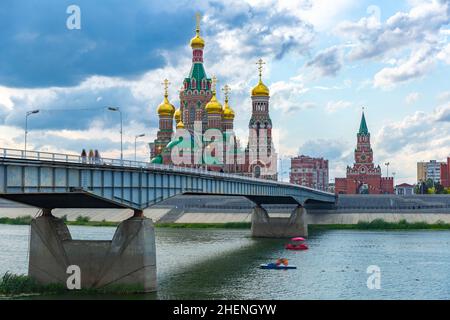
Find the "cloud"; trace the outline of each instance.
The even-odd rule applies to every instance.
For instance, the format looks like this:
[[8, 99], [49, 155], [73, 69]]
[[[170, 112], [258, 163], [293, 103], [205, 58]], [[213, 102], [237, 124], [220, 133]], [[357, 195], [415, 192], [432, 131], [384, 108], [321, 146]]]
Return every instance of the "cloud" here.
[[397, 12], [384, 21], [380, 21], [380, 8], [371, 5], [370, 16], [361, 18], [358, 22], [346, 21], [342, 22], [335, 28], [334, 32], [347, 41], [346, 46], [350, 48], [345, 58], [351, 62], [369, 59], [376, 60], [384, 64], [392, 65], [377, 72], [374, 78], [374, 86], [380, 88], [391, 88], [401, 83], [426, 75], [439, 59], [449, 64], [449, 47], [447, 39], [448, 35], [446, 28], [450, 22], [450, 5], [448, 1], [431, 0], [427, 1], [416, 1], [410, 2], [411, 8], [408, 12]]
[[340, 110], [345, 109], [346, 109], [352, 106], [352, 103], [347, 101], [340, 100], [338, 101], [329, 101], [326, 106], [326, 108], [325, 108], [328, 113], [333, 113]]
[[397, 177], [404, 179], [410, 182], [415, 182], [415, 166], [417, 161], [435, 159], [443, 159], [450, 155], [450, 103], [439, 107], [430, 112], [416, 112], [399, 121], [392, 122], [384, 125], [375, 136], [374, 149], [380, 159], [390, 161], [393, 169], [398, 173]]
[[437, 58], [443, 61], [447, 64], [450, 65], [450, 44], [448, 44], [438, 53]]
[[414, 44], [436, 44], [440, 38], [440, 30], [450, 22], [449, 5], [448, 1], [431, 0], [433, 1], [422, 1], [414, 5], [409, 12], [397, 12], [386, 20], [386, 22], [382, 22], [376, 14], [363, 18], [356, 22], [347, 21], [340, 23], [336, 29], [336, 33], [343, 37], [352, 41], [353, 46], [348, 56], [350, 60], [359, 60], [383, 56], [392, 51], [397, 51], [405, 47], [410, 47]]
[[[285, 54], [292, 51], [302, 54], [307, 53], [315, 35], [314, 27], [296, 15], [277, 1], [263, 1], [256, 3], [252, 1], [245, 2], [233, 0], [225, 4], [218, 2], [211, 2], [205, 12], [205, 28], [214, 42], [213, 46], [224, 55], [238, 52], [240, 56], [249, 57], [267, 56], [277, 59], [283, 58]], [[302, 0], [295, 3], [302, 3]]]
[[274, 83], [270, 86], [271, 94], [271, 105], [275, 110], [279, 110], [290, 113], [295, 112], [300, 110], [309, 109], [316, 107], [315, 103], [304, 100], [303, 95], [310, 90], [305, 87], [302, 81], [293, 81], [291, 78], [291, 81], [279, 81]]
[[329, 171], [330, 180], [334, 179], [334, 177], [338, 177], [345, 176], [345, 172], [347, 165], [351, 164], [353, 156], [352, 151], [352, 146], [342, 140], [332, 139], [311, 139], [313, 140], [308, 140], [300, 146], [298, 153], [306, 156], [323, 158], [329, 160]]
[[434, 66], [435, 62], [434, 57], [436, 50], [432, 48], [421, 48], [421, 49], [411, 54], [409, 58], [405, 60], [400, 60], [395, 67], [388, 67], [384, 68], [374, 75], [374, 86], [380, 88], [391, 88], [398, 84], [423, 76]]
[[[432, 145], [444, 141], [450, 142], [450, 123], [445, 123], [446, 117], [450, 109], [450, 104], [436, 109], [430, 113], [419, 111], [404, 118], [402, 121], [394, 122], [384, 125], [380, 130], [376, 138], [379, 143], [379, 148], [389, 153], [393, 153], [407, 149], [411, 151], [418, 152], [422, 150], [429, 150]], [[438, 121], [444, 121], [444, 123], [439, 124]]]
[[412, 92], [406, 96], [405, 99], [406, 104], [410, 105], [415, 103], [420, 98], [420, 94], [417, 92]]
[[450, 100], [450, 91], [443, 91], [445, 92], [441, 92], [437, 97], [437, 99], [440, 103], [449, 102]]
[[322, 76], [335, 76], [342, 67], [342, 55], [341, 50], [337, 47], [332, 47], [324, 50], [320, 52], [315, 56], [313, 60], [309, 61], [305, 66], [312, 67]]
[[299, 154], [314, 157], [322, 157], [329, 160], [338, 160], [342, 158], [349, 147], [347, 144], [339, 140], [329, 139], [316, 139], [314, 140], [309, 140], [302, 144], [302, 145], [299, 149]]
[[163, 52], [176, 49], [183, 45], [192, 33], [194, 9], [177, 10], [177, 1], [169, 0], [164, 3], [139, 0], [127, 4], [125, 9], [122, 1], [112, 0], [102, 4], [86, 0], [80, 0], [75, 3], [81, 8], [81, 30], [69, 30], [66, 26], [66, 20], [69, 16], [66, 12], [67, 7], [74, 3], [66, 0], [60, 1], [42, 0], [31, 8], [29, 2], [24, 0], [7, 0], [0, 3], [0, 36], [2, 43], [0, 54], [0, 84], [11, 87], [28, 87], [73, 86], [93, 75], [131, 78], [142, 74], [147, 70], [158, 68], [166, 64]]

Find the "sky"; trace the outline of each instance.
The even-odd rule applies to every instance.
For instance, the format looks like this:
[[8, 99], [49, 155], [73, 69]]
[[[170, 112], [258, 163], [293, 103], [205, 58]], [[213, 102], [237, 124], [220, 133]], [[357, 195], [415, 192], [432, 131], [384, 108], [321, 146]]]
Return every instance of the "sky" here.
[[[231, 86], [230, 105], [236, 112], [235, 129], [242, 142], [247, 138], [251, 107], [250, 92], [258, 78], [256, 61], [261, 57], [266, 63], [262, 78], [270, 90], [270, 112], [274, 128], [275, 146], [282, 161], [282, 176], [287, 180], [290, 157], [300, 154], [328, 158], [331, 178], [345, 176], [346, 165], [351, 165], [363, 106], [371, 136], [375, 164], [381, 164], [385, 175], [384, 163], [389, 162], [389, 175], [395, 172], [396, 183], [416, 181], [416, 162], [431, 159], [444, 160], [450, 153], [450, 0], [406, 0], [392, 1], [338, 0], [238, 0], [196, 1], [174, 0], [157, 1], [21, 0], [1, 0], [0, 9], [0, 147], [24, 149], [25, 112], [36, 109], [41, 111], [29, 117], [28, 149], [53, 152], [79, 154], [82, 148], [99, 150], [102, 156], [116, 158], [120, 156], [120, 122], [118, 113], [105, 110], [105, 106], [119, 106], [122, 111], [124, 127], [124, 157], [133, 160], [135, 135], [146, 133], [137, 143], [137, 160], [148, 160], [148, 145], [156, 136], [158, 119], [156, 109], [163, 99], [162, 80], [170, 79], [169, 98], [175, 106], [179, 106], [178, 91], [191, 66], [191, 49], [188, 44], [195, 32], [195, 12], [201, 12], [201, 33], [205, 41], [204, 66], [209, 77], [216, 76], [220, 87]], [[67, 8], [74, 4], [80, 8], [80, 29], [67, 28], [67, 21], [74, 13]]]

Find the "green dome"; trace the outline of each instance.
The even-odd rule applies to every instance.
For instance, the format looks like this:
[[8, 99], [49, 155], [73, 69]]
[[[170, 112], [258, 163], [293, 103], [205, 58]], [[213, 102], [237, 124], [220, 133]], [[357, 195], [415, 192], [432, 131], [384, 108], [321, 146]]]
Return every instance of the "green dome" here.
[[160, 154], [151, 159], [150, 163], [157, 164], [161, 164], [163, 163], [163, 159], [161, 155]]

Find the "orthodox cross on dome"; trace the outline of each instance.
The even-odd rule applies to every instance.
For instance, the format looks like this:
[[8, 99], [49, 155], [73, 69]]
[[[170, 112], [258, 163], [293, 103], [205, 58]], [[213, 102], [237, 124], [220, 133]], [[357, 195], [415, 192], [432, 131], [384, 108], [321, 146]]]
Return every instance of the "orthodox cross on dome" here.
[[165, 80], [161, 83], [164, 87], [164, 94], [167, 98], [168, 94], [168, 87], [170, 84], [169, 80], [167, 79], [163, 79]]
[[199, 12], [198, 12], [194, 15], [196, 15], [196, 33], [199, 34], [200, 32], [200, 24], [201, 16]]
[[260, 80], [262, 76], [262, 74], [263, 64], [267, 64], [260, 58], [256, 63], [258, 66], [259, 74]]
[[216, 86], [217, 80], [216, 76], [213, 76], [211, 81], [212, 85], [211, 83], [211, 88], [214, 94], [216, 91]]
[[222, 89], [223, 93], [224, 91], [225, 101], [228, 102], [229, 92], [230, 94], [231, 88], [226, 84]]

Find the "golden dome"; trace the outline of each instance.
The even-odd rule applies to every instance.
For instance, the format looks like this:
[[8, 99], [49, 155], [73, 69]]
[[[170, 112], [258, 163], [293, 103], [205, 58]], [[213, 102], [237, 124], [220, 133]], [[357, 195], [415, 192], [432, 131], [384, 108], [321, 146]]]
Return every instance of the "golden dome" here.
[[169, 82], [166, 78], [163, 83], [165, 87], [165, 91], [163, 103], [162, 104], [158, 106], [157, 111], [158, 115], [161, 116], [168, 116], [172, 117], [175, 111], [175, 107], [169, 102], [168, 97], [168, 92], [167, 87], [168, 89]]
[[185, 129], [185, 128], [184, 124], [181, 120], [177, 122], [176, 129]]
[[230, 108], [228, 104], [228, 100], [225, 100], [225, 103], [223, 111], [223, 118], [227, 120], [233, 120], [235, 116], [235, 115], [234, 111]]
[[225, 85], [223, 89], [222, 89], [225, 95], [225, 102], [223, 110], [223, 119], [228, 120], [232, 120], [234, 119], [235, 115], [234, 111], [231, 109], [228, 103], [229, 99], [229, 95], [231, 88], [227, 85]]
[[257, 85], [253, 88], [251, 93], [253, 97], [254, 96], [269, 96], [269, 90], [267, 86], [263, 83], [261, 79], [260, 79]]
[[195, 48], [199, 48], [203, 49], [205, 45], [205, 41], [200, 36], [198, 31], [196, 35], [196, 36], [191, 39], [190, 44], [193, 49]]
[[213, 76], [212, 81], [212, 97], [210, 101], [206, 104], [205, 108], [207, 113], [210, 114], [221, 114], [222, 112], [222, 106], [216, 97], [216, 84], [217, 80], [215, 76]]
[[207, 113], [209, 114], [213, 113], [217, 114], [221, 114], [222, 112], [222, 106], [216, 97], [216, 93], [214, 89], [213, 94], [211, 100], [206, 104], [205, 108]]
[[178, 110], [177, 108], [174, 114], [174, 118], [176, 122], [177, 123], [181, 121], [181, 111], [179, 107]]

